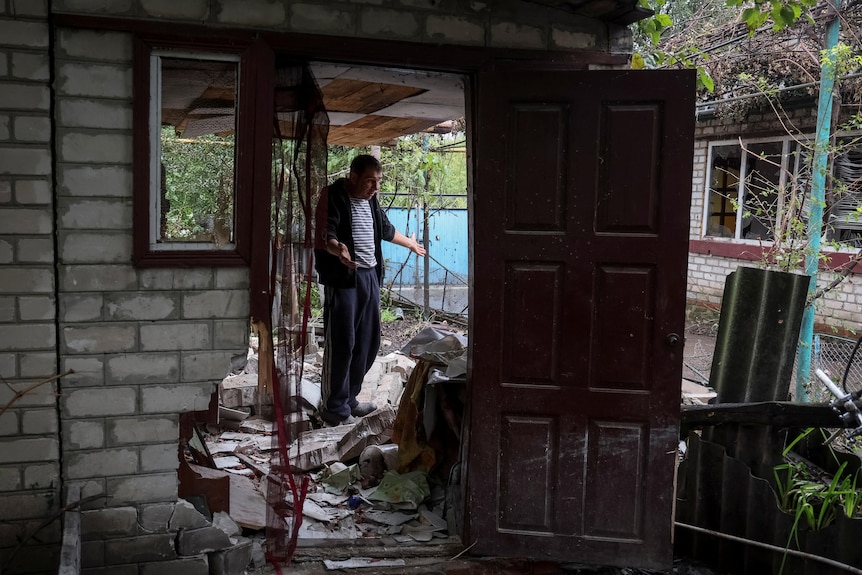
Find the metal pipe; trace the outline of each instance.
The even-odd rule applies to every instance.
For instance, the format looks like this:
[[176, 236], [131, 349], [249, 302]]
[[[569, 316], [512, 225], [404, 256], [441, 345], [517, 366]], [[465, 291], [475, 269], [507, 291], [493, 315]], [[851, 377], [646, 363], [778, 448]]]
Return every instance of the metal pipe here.
[[769, 544], [708, 529], [675, 521], [673, 525], [694, 531], [715, 536], [733, 541], [766, 549], [822, 563], [841, 569], [845, 570], [856, 575], [862, 575], [862, 570], [852, 566], [824, 557], [788, 548], [784, 548]]
[[[809, 382], [810, 375], [815, 312], [813, 297], [816, 292], [818, 269], [823, 221], [828, 148], [831, 136], [833, 93], [836, 75], [836, 57], [833, 50], [839, 40], [840, 21], [837, 15], [827, 25], [825, 37], [826, 54], [821, 65], [821, 73], [811, 186], [810, 211], [807, 225], [808, 241], [805, 257], [805, 271], [810, 277], [807, 306], [804, 311], [797, 353], [798, 358], [795, 397], [797, 401], [809, 401], [805, 384]], [[834, 0], [836, 13], [841, 5], [841, 0]]]

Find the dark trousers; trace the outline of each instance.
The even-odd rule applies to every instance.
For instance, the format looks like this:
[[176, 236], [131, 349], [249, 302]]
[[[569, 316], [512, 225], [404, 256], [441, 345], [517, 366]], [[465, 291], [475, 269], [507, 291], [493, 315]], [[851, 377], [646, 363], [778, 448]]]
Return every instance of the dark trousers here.
[[356, 268], [356, 287], [347, 289], [325, 286], [324, 311], [325, 337], [322, 385], [323, 404], [326, 410], [343, 418], [351, 415], [351, 408], [357, 406], [356, 396], [361, 391], [362, 381], [374, 362], [380, 345], [380, 311], [378, 279], [375, 268]]

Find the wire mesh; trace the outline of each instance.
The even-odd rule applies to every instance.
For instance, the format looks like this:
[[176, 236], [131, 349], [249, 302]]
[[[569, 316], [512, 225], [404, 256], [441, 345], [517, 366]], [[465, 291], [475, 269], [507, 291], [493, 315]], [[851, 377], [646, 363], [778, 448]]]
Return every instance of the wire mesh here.
[[[427, 285], [427, 297], [429, 312], [439, 311], [448, 314], [460, 315], [466, 317], [468, 313], [469, 299], [468, 279], [450, 270], [429, 254], [429, 277], [442, 277], [443, 281]], [[404, 267], [397, 262], [388, 261], [385, 283], [393, 300], [407, 303], [418, 308], [424, 309], [426, 298], [426, 287], [424, 283], [424, 271], [420, 269], [412, 277], [404, 272]]]
[[[862, 351], [856, 353], [855, 357], [850, 358], [857, 341], [852, 339], [818, 333], [815, 337], [812, 367], [821, 369], [831, 376], [834, 380], [841, 381], [850, 361], [846, 384], [846, 391], [851, 392], [859, 390], [862, 386]], [[831, 394], [818, 382], [816, 387], [822, 387], [827, 399], [832, 399]]]

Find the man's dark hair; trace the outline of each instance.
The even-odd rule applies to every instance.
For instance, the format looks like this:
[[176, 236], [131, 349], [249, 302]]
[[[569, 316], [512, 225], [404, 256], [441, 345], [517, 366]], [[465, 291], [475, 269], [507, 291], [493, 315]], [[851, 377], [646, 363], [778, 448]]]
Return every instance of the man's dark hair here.
[[365, 173], [369, 168], [377, 172], [382, 172], [382, 166], [378, 159], [373, 156], [365, 154], [355, 156], [350, 165], [350, 171], [360, 175]]

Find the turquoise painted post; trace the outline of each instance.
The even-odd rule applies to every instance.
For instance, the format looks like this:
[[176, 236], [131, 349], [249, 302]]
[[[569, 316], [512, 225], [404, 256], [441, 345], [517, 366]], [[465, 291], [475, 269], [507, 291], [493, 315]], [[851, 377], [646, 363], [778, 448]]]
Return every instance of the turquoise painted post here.
[[[795, 395], [797, 401], [809, 401], [805, 385], [809, 380], [811, 369], [812, 346], [814, 329], [814, 303], [811, 299], [816, 291], [822, 229], [828, 149], [831, 137], [832, 97], [835, 80], [836, 65], [833, 49], [838, 41], [840, 25], [839, 19], [836, 14], [832, 21], [828, 24], [825, 36], [826, 57], [822, 61], [812, 176], [810, 210], [807, 229], [809, 240], [805, 261], [805, 272], [811, 276], [809, 288], [809, 301], [804, 312], [799, 338], [797, 372]], [[840, 8], [841, 0], [833, 0], [836, 11]]]

